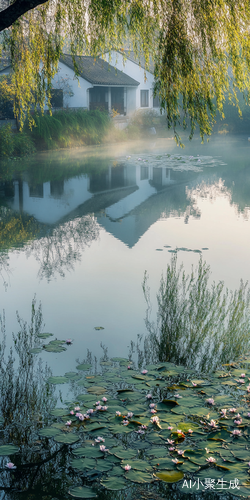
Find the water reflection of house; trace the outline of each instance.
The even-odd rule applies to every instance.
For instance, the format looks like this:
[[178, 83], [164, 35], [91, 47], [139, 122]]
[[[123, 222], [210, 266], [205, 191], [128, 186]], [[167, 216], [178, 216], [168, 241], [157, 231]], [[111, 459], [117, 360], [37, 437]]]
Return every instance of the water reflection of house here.
[[[133, 165], [121, 164], [114, 167], [110, 167], [100, 172], [64, 180], [55, 180], [43, 183], [35, 183], [27, 178], [14, 180], [14, 196], [9, 201], [9, 205], [15, 210], [24, 212], [35, 217], [39, 222], [51, 225], [59, 223], [64, 219], [84, 215], [91, 212], [99, 213], [98, 220], [107, 230], [123, 241], [128, 239], [122, 232], [134, 234], [133, 227], [133, 218], [127, 217], [130, 213], [151, 197], [174, 182], [170, 177], [170, 170], [166, 168], [156, 168], [144, 165]], [[116, 227], [116, 222], [124, 221], [117, 234]], [[106, 213], [104, 218], [99, 212]]]

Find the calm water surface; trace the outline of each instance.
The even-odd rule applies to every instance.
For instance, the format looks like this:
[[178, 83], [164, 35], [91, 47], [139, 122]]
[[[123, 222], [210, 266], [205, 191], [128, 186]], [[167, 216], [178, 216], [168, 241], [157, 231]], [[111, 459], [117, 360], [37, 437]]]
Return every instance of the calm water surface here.
[[[28, 162], [23, 173], [17, 173], [7, 182], [1, 182], [0, 204], [11, 209], [9, 217], [19, 214], [27, 221], [31, 220], [33, 239], [20, 245], [9, 245], [2, 254], [2, 266], [0, 280], [1, 310], [5, 310], [7, 333], [10, 340], [12, 331], [17, 331], [16, 309], [27, 322], [30, 317], [31, 302], [35, 295], [42, 304], [45, 326], [44, 331], [52, 332], [59, 339], [73, 338], [73, 344], [66, 352], [58, 354], [42, 353], [44, 359], [52, 366], [54, 374], [58, 375], [75, 368], [75, 358], [85, 358], [88, 348], [97, 357], [102, 353], [100, 342], [107, 346], [110, 356], [127, 356], [130, 341], [145, 333], [144, 318], [146, 308], [141, 285], [145, 270], [148, 272], [154, 313], [156, 302], [155, 298], [161, 276], [171, 259], [171, 250], [178, 248], [178, 259], [189, 273], [192, 265], [197, 265], [201, 253], [211, 268], [211, 280], [223, 280], [230, 289], [238, 288], [240, 279], [250, 280], [250, 145], [245, 137], [213, 137], [208, 144], [201, 145], [199, 139], [195, 139], [182, 150], [176, 147], [173, 140], [152, 140], [147, 143], [124, 144], [119, 147], [99, 147], [87, 150], [45, 153]], [[16, 231], [10, 223], [8, 227], [10, 232]], [[103, 326], [103, 330], [94, 330], [95, 326]]]

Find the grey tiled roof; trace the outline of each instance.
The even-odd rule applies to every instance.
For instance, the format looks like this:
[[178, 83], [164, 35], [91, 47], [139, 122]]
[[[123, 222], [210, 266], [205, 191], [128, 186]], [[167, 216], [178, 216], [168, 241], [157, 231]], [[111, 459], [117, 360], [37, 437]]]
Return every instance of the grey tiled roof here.
[[[121, 71], [118, 70], [102, 59], [98, 58], [94, 58], [89, 56], [75, 56], [75, 60], [79, 71], [79, 75], [89, 82], [95, 85], [112, 86], [138, 86], [139, 82], [130, 77]], [[70, 55], [64, 54], [60, 59], [60, 61], [64, 62], [67, 66], [74, 70], [74, 66], [72, 58]]]

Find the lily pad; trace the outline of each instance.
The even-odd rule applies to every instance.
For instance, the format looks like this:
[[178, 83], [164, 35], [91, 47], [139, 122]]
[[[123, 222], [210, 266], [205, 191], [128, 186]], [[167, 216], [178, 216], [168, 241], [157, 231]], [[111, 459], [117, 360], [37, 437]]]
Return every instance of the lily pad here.
[[42, 350], [42, 348], [34, 348], [30, 350], [30, 353], [33, 354], [37, 354], [41, 352]]
[[59, 434], [60, 431], [57, 428], [53, 427], [45, 427], [39, 431], [39, 435], [43, 437], [47, 437], [48, 438], [53, 437]]
[[50, 378], [49, 376], [48, 383], [53, 384], [61, 384], [68, 383], [69, 380], [66, 377], [62, 376], [51, 376]]
[[41, 339], [46, 339], [54, 335], [51, 333], [44, 332], [46, 333], [41, 333], [36, 336]]
[[127, 484], [126, 480], [120, 477], [114, 476], [112, 476], [102, 480], [101, 483], [107, 490], [116, 491], [118, 491], [127, 488]]
[[100, 326], [97, 326], [93, 328], [96, 330], [104, 330], [104, 327]]
[[19, 447], [12, 444], [9, 444], [5, 445], [0, 445], [0, 456], [9, 456], [15, 454], [19, 451]]
[[87, 363], [83, 363], [78, 365], [77, 364], [76, 369], [84, 371], [88, 371], [91, 367], [92, 365]]
[[93, 489], [89, 487], [83, 486], [77, 486], [75, 487], [70, 489], [68, 492], [70, 495], [76, 498], [90, 499], [91, 498], [97, 498], [97, 495]]
[[153, 481], [153, 476], [152, 478], [151, 474], [143, 472], [139, 470], [132, 470], [132, 468], [130, 471], [126, 472], [126, 475], [124, 476], [132, 482], [139, 483], [149, 483]]
[[157, 478], [165, 482], [170, 483], [174, 483], [179, 481], [183, 479], [184, 475], [183, 471], [177, 470], [166, 470], [163, 472], [157, 472], [155, 475]]
[[101, 386], [91, 386], [86, 390], [90, 393], [92, 393], [96, 395], [100, 395], [106, 392], [106, 388]]
[[54, 440], [59, 443], [63, 443], [69, 445], [75, 443], [79, 440], [79, 436], [73, 433], [62, 433], [54, 437]]
[[66, 408], [55, 408], [57, 409], [53, 409], [50, 413], [52, 415], [57, 417], [64, 416], [68, 415], [69, 412], [68, 411]]

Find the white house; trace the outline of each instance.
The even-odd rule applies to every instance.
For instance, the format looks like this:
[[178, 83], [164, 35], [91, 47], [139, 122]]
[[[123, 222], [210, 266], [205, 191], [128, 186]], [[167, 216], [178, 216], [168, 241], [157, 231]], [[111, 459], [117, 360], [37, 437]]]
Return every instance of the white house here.
[[[52, 108], [84, 108], [89, 110], [96, 109], [106, 110], [110, 113], [115, 112], [120, 115], [124, 115], [131, 116], [136, 110], [159, 109], [159, 101], [153, 97], [154, 78], [152, 65], [147, 71], [143, 62], [137, 61], [132, 52], [124, 51], [127, 60], [124, 60], [123, 54], [117, 51], [113, 50], [110, 55], [106, 54], [101, 58], [95, 58], [88, 56], [75, 56], [75, 60], [78, 70], [78, 77], [76, 77], [73, 59], [70, 55], [64, 54], [60, 59], [57, 73], [52, 82], [52, 96], [51, 100]], [[0, 74], [7, 74], [12, 70], [9, 63], [0, 69]]]
[[146, 68], [145, 61], [143, 57], [139, 59], [135, 56], [134, 52], [127, 50], [120, 52], [112, 49], [111, 53], [104, 54], [103, 58], [109, 62], [113, 66], [125, 74], [137, 80], [139, 84], [136, 89], [136, 95], [135, 110], [152, 109], [159, 110], [160, 107], [159, 98], [153, 96], [154, 82], [154, 67], [151, 59], [148, 70]]

